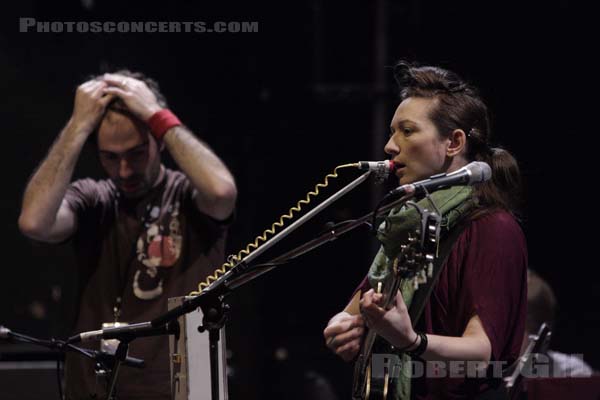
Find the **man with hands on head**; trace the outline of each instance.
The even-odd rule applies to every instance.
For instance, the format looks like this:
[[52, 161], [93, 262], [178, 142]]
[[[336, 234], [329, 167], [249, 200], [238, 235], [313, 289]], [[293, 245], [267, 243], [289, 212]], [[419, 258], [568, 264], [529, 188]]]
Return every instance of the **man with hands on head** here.
[[[71, 117], [26, 187], [19, 222], [20, 231], [34, 240], [52, 243], [71, 242], [75, 251], [80, 283], [79, 306], [75, 332], [100, 329], [103, 323], [123, 322], [135, 323], [149, 320], [167, 311], [167, 298], [186, 295], [197, 288], [197, 284], [223, 262], [226, 231], [234, 210], [237, 192], [233, 176], [215, 153], [203, 142], [195, 137], [168, 108], [156, 82], [141, 74], [122, 70], [115, 73], [100, 75], [80, 85], [77, 89]], [[135, 339], [130, 345], [129, 356], [143, 358], [147, 364], [144, 369], [121, 368], [116, 392], [120, 399], [171, 399], [167, 336]], [[67, 400], [105, 397], [106, 384], [96, 378], [93, 362], [75, 354], [68, 354], [65, 367]], [[82, 179], [71, 183], [75, 166], [87, 138], [94, 141], [101, 165], [109, 179]], [[165, 147], [182, 172], [167, 169], [161, 162], [160, 153]], [[98, 342], [85, 344], [98, 350]]]
[[[515, 217], [520, 183], [519, 170], [515, 159], [506, 150], [490, 145], [490, 126], [488, 110], [475, 88], [450, 71], [438, 67], [413, 65], [402, 62], [395, 67], [395, 77], [400, 87], [400, 102], [390, 124], [390, 137], [384, 149], [398, 167], [396, 173], [400, 185], [418, 181], [440, 173], [451, 173], [473, 161], [483, 161], [490, 165], [493, 179], [475, 186], [456, 186], [436, 191], [430, 195], [443, 216], [440, 249], [448, 248], [439, 258], [445, 261], [419, 320], [411, 321], [408, 307], [414, 295], [411, 282], [403, 282], [390, 309], [383, 309], [382, 295], [372, 290], [383, 277], [388, 277], [401, 246], [420, 219], [413, 207], [392, 210], [378, 229], [378, 239], [383, 243], [367, 275], [353, 297], [361, 296], [359, 307], [352, 300], [346, 308], [331, 319], [324, 331], [326, 345], [344, 360], [349, 361], [357, 357], [367, 326], [401, 352], [404, 361], [408, 357], [417, 362], [437, 361], [466, 363], [474, 361], [480, 371], [491, 372], [490, 362], [498, 361], [506, 367], [518, 358], [525, 323], [527, 251], [524, 236]], [[501, 376], [487, 376], [414, 377], [408, 380], [399, 379], [398, 397], [415, 399], [502, 398]], [[422, 207], [431, 208], [428, 199], [417, 199]]]

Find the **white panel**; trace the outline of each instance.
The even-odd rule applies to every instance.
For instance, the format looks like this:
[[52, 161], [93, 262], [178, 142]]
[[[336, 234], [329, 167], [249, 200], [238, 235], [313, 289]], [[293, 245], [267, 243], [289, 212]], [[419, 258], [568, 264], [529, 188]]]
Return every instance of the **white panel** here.
[[[174, 400], [211, 400], [210, 358], [209, 345], [209, 332], [200, 333], [197, 329], [202, 323], [203, 312], [198, 309], [183, 316], [178, 319], [181, 331], [179, 340], [176, 344], [174, 336], [170, 336], [171, 385]], [[219, 399], [228, 400], [225, 352], [225, 331], [223, 327], [220, 331], [219, 352]], [[185, 297], [169, 298], [169, 309], [179, 306]]]

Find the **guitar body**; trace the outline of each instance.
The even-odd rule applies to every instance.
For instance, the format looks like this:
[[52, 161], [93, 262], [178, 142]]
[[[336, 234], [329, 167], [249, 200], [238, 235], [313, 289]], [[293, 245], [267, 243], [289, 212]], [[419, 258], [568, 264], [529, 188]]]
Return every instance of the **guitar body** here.
[[[392, 372], [390, 368], [386, 368], [383, 374], [377, 372], [373, 373], [372, 354], [395, 354], [395, 348], [382, 338], [376, 335], [373, 331], [369, 331], [366, 335], [360, 352], [354, 366], [353, 393], [352, 395], [354, 400], [392, 400], [396, 398], [397, 384], [398, 376], [393, 376]], [[360, 292], [359, 296], [355, 296], [349, 305], [360, 300]], [[355, 308], [358, 309], [358, 303]]]
[[[393, 376], [391, 368], [385, 368], [384, 373], [382, 374], [373, 373], [373, 369], [372, 358], [368, 358], [367, 362], [361, 362], [357, 361], [355, 365], [355, 386], [353, 392], [353, 399], [358, 400], [394, 400], [396, 397], [398, 376]], [[394, 350], [386, 341], [378, 337], [373, 345], [372, 350], [372, 354], [393, 354]]]

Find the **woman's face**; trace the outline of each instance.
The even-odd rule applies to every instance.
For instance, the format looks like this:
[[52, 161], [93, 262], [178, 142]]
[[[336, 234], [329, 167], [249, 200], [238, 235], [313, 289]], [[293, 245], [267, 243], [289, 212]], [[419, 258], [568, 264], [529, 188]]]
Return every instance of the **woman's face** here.
[[447, 171], [451, 161], [447, 158], [447, 151], [450, 144], [450, 139], [441, 138], [435, 126], [429, 116], [431, 108], [436, 106], [436, 99], [414, 97], [409, 97], [400, 103], [393, 117], [390, 127], [391, 131], [389, 140], [385, 146], [384, 150], [398, 166], [396, 173], [401, 185], [425, 179], [432, 175]]

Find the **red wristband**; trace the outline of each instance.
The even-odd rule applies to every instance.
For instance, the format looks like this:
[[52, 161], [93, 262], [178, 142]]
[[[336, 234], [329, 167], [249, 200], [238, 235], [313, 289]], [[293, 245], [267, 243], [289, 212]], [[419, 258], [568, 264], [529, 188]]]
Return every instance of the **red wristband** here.
[[153, 135], [156, 139], [160, 141], [169, 129], [175, 126], [182, 125], [181, 121], [168, 109], [163, 109], [153, 114], [148, 120], [147, 123]]

